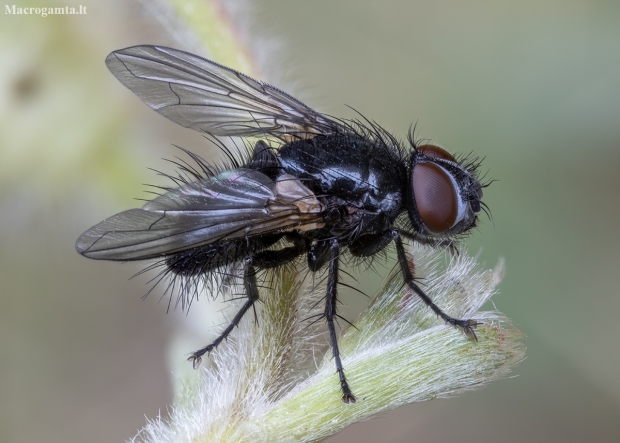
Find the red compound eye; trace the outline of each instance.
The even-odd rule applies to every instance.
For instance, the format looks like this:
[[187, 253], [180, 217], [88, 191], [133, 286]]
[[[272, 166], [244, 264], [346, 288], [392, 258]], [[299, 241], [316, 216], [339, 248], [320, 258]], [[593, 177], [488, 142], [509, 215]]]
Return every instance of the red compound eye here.
[[[412, 175], [412, 183], [413, 193], [418, 214], [429, 231], [436, 234], [444, 233], [454, 225], [458, 214], [458, 196], [453, 181], [445, 170], [439, 166], [433, 163], [423, 162], [425, 163], [419, 163], [414, 167]], [[442, 152], [446, 152], [440, 148], [434, 147]]]
[[442, 148], [435, 145], [428, 144], [417, 147], [417, 150], [427, 156], [427, 157], [444, 159], [456, 162], [455, 158], [449, 153]]

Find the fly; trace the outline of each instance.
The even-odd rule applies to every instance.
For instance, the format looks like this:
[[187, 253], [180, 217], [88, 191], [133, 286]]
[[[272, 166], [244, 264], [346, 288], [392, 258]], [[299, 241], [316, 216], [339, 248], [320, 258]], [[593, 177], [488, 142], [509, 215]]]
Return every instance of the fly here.
[[242, 269], [246, 301], [228, 326], [214, 342], [194, 352], [189, 358], [197, 368], [204, 354], [210, 352], [224, 340], [259, 298], [256, 274], [261, 270], [280, 267], [304, 255], [311, 272], [327, 268], [327, 286], [323, 316], [327, 324], [344, 403], [356, 402], [341, 361], [336, 331], [339, 267], [341, 258], [370, 259], [393, 242], [404, 281], [443, 321], [463, 330], [468, 338], [475, 339], [476, 320], [456, 319], [443, 312], [416, 284], [407, 261], [403, 238], [431, 246], [453, 248], [456, 241], [475, 226], [482, 206], [482, 187], [476, 171], [478, 163], [464, 158], [459, 159], [435, 144], [417, 144], [410, 132], [408, 147], [372, 121], [335, 119], [316, 112], [283, 91], [201, 57], [170, 48], [145, 45], [114, 51], [105, 60], [111, 72], [151, 108], [178, 124], [215, 137], [260, 137], [244, 159], [232, 159], [230, 167], [217, 169], [194, 154], [188, 153], [199, 167], [179, 166], [194, 177], [193, 181], [175, 178], [177, 186], [148, 202], [140, 209], [131, 209], [112, 216], [83, 233], [76, 242], [76, 250], [87, 258], [119, 261], [158, 260], [152, 267], [165, 266], [160, 278], [168, 276], [192, 283], [222, 270]]

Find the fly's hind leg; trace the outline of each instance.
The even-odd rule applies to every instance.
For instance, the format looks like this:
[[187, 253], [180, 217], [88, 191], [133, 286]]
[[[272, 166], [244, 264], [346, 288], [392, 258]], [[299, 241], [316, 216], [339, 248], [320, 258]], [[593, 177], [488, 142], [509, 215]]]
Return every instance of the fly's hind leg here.
[[280, 250], [268, 250], [262, 251], [247, 259], [244, 271], [244, 286], [248, 299], [236, 314], [231, 322], [215, 341], [207, 346], [194, 352], [187, 360], [192, 362], [195, 370], [200, 366], [203, 354], [213, 351], [232, 331], [239, 323], [245, 314], [254, 304], [260, 298], [257, 284], [256, 275], [258, 269], [265, 269], [279, 266], [290, 262], [306, 251], [305, 241], [296, 241], [294, 246], [284, 248]]
[[225, 340], [232, 331], [239, 323], [245, 314], [254, 304], [259, 299], [259, 295], [256, 278], [256, 270], [252, 263], [252, 258], [248, 258], [246, 264], [244, 271], [244, 286], [248, 299], [234, 317], [230, 324], [227, 327], [213, 343], [192, 353], [192, 354], [187, 360], [192, 362], [194, 369], [197, 369], [200, 365], [204, 354], [212, 351], [224, 340]]
[[466, 320], [453, 318], [442, 311], [419, 287], [415, 282], [407, 261], [405, 250], [400, 235], [397, 231], [393, 231], [392, 233], [396, 246], [398, 260], [405, 282], [422, 300], [429, 307], [441, 318], [447, 323], [453, 326], [461, 328], [467, 337], [477, 341], [477, 338], [474, 329], [480, 323], [474, 320]]

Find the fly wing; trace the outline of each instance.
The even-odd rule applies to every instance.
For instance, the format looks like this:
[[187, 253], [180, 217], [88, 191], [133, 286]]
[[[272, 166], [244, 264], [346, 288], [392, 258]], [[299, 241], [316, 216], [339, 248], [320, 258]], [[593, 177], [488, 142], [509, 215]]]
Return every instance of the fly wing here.
[[112, 216], [85, 232], [76, 242], [77, 251], [88, 258], [121, 261], [146, 259], [164, 256], [187, 249], [216, 242], [253, 236], [270, 232], [315, 229], [322, 226], [322, 206], [311, 192], [297, 180], [285, 174], [275, 182], [260, 172], [246, 169], [236, 169], [205, 180], [187, 184], [164, 194], [147, 203], [140, 209], [132, 209]]
[[106, 59], [106, 63], [111, 72], [149, 106], [167, 118], [185, 127], [219, 136], [246, 136], [267, 134], [281, 138], [294, 137], [304, 138], [312, 134], [327, 134], [339, 127], [338, 123], [321, 115], [294, 98], [276, 88], [248, 77], [240, 73], [198, 56], [166, 47], [143, 45], [128, 48], [112, 52]]

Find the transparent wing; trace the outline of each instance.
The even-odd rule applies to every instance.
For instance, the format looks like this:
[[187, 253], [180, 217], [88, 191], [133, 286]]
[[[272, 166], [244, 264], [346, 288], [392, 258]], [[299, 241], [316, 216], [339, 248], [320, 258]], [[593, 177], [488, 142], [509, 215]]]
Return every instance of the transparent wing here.
[[187, 184], [164, 194], [147, 203], [140, 209], [133, 209], [114, 215], [88, 230], [76, 241], [76, 251], [89, 258], [120, 261], [145, 259], [159, 257], [187, 249], [216, 242], [253, 236], [270, 232], [282, 232], [296, 229], [307, 230], [322, 227], [322, 206], [311, 192], [292, 176], [282, 175], [276, 183], [260, 172], [244, 169], [236, 169], [202, 181]]
[[166, 47], [144, 45], [132, 47], [112, 52], [106, 59], [106, 63], [111, 72], [149, 106], [167, 118], [185, 127], [219, 136], [245, 136], [266, 134], [283, 138], [292, 136], [304, 138], [311, 134], [327, 134], [333, 132], [340, 124], [321, 115], [289, 95], [269, 85], [252, 79], [240, 73], [198, 56]]

